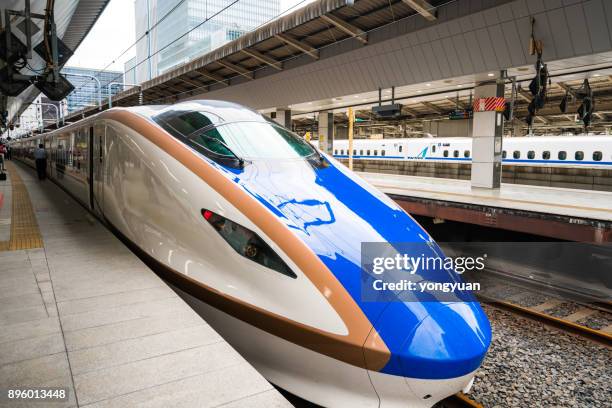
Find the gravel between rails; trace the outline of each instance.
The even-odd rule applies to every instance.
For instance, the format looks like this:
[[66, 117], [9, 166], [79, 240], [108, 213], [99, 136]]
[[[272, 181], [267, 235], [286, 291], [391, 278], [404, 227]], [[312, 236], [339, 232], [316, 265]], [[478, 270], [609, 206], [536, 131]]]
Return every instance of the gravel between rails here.
[[587, 340], [489, 306], [482, 305], [492, 324], [493, 341], [487, 356], [476, 376], [476, 380], [469, 396], [488, 408], [523, 407], [591, 407], [596, 408], [612, 406], [612, 349]]
[[537, 293], [530, 292], [526, 292], [521, 294], [510, 297], [508, 300], [523, 307], [532, 307], [538, 305], [547, 301], [551, 297]]
[[545, 311], [545, 313], [550, 315], [554, 317], [563, 318], [568, 316], [574, 313], [579, 310], [582, 306], [575, 303], [566, 302], [559, 305], [551, 309]]
[[501, 286], [501, 285], [496, 287], [486, 288], [483, 292], [484, 295], [503, 301], [508, 301], [511, 297], [523, 294], [525, 291], [524, 289], [514, 286], [509, 285]]
[[611, 314], [605, 313], [600, 311], [584, 319], [578, 321], [577, 323], [582, 324], [586, 326], [595, 330], [599, 330], [604, 328], [612, 324]]

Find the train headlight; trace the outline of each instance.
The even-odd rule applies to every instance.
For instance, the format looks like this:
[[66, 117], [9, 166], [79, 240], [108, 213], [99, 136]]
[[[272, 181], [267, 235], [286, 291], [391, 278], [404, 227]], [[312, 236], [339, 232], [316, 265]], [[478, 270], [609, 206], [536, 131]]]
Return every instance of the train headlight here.
[[236, 252], [248, 259], [261, 265], [293, 278], [297, 278], [297, 276], [289, 267], [273, 250], [265, 241], [254, 232], [244, 227], [239, 224], [209, 210], [202, 209], [201, 212], [204, 218]]

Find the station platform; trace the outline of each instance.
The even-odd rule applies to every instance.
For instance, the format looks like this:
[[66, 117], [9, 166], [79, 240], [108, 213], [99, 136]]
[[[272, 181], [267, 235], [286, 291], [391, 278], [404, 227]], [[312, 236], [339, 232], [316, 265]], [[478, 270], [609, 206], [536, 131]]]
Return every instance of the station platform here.
[[612, 242], [612, 192], [535, 186], [503, 183], [500, 189], [495, 190], [472, 188], [469, 180], [462, 180], [361, 172], [360, 176], [395, 200], [410, 213], [437, 218], [470, 223], [574, 241], [589, 242]]
[[180, 406], [185, 407], [288, 407], [293, 406], [153, 272], [90, 214], [51, 181], [38, 182], [32, 170], [18, 163], [8, 162], [8, 181], [0, 181], [0, 390], [48, 387], [61, 387], [69, 390], [66, 401], [11, 401], [0, 397], [0, 406], [115, 407], [137, 406], [156, 407]]

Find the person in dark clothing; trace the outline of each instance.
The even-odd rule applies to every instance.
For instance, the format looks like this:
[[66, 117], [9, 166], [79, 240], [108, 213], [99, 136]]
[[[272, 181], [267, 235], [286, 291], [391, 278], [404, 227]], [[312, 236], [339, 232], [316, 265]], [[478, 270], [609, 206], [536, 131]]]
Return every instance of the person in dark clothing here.
[[3, 172], [5, 169], [4, 165], [4, 161], [6, 157], [6, 147], [5, 145], [0, 143], [0, 172]]
[[47, 155], [46, 151], [43, 144], [39, 144], [39, 147], [34, 151], [34, 155], [36, 166], [38, 177], [40, 181], [46, 179]]
[[7, 160], [11, 160], [12, 158], [12, 147], [11, 149], [10, 145], [6, 145], [6, 152], [5, 156]]

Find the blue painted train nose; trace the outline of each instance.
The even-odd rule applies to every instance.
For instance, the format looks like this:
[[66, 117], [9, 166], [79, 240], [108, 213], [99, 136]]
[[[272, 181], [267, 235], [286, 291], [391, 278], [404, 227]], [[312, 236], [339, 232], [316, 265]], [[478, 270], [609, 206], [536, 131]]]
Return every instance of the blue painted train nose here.
[[[491, 329], [487, 318], [477, 302], [432, 303], [408, 303], [390, 304], [377, 324], [379, 332], [392, 353], [389, 363], [380, 371], [411, 378], [434, 379], [455, 378], [472, 372], [478, 368], [484, 358], [491, 341]], [[407, 313], [398, 313], [402, 306], [410, 311], [411, 318], [402, 319], [401, 314], [407, 317]], [[394, 322], [395, 329], [392, 333], [389, 325]]]

